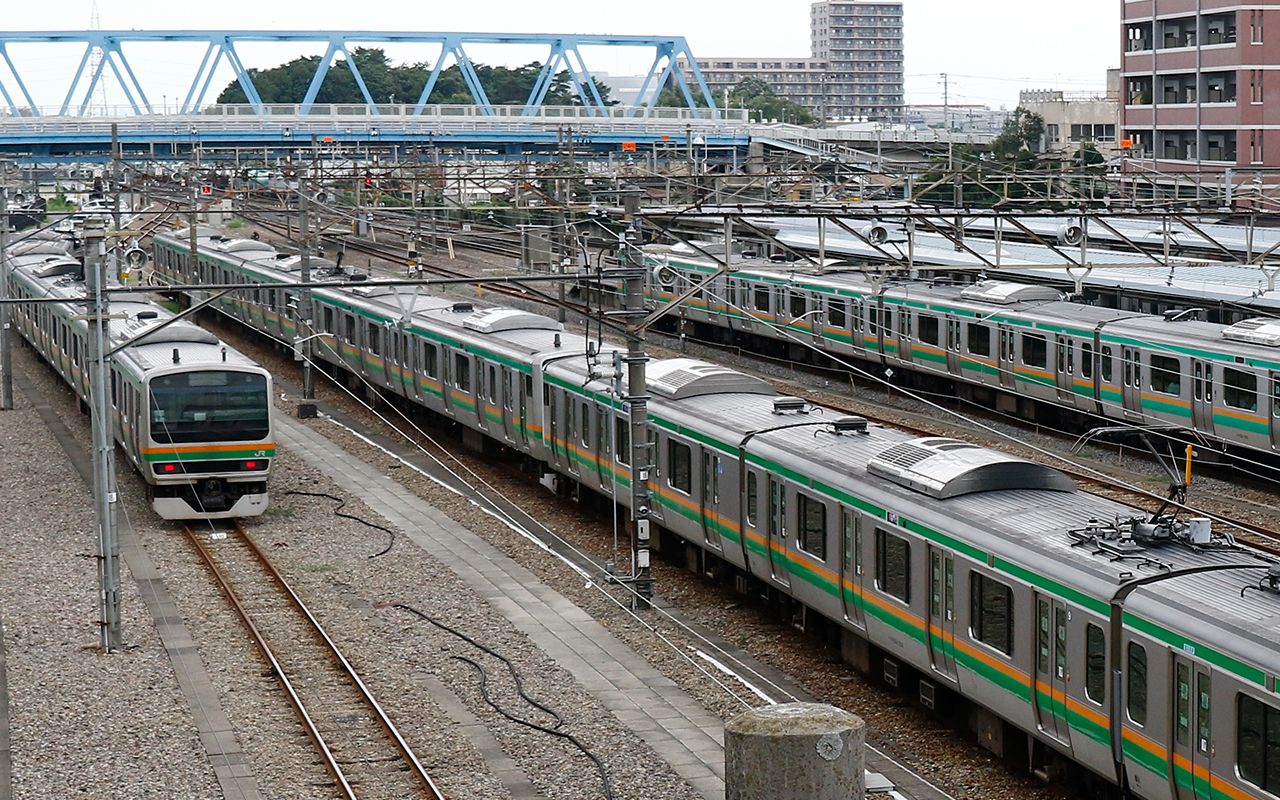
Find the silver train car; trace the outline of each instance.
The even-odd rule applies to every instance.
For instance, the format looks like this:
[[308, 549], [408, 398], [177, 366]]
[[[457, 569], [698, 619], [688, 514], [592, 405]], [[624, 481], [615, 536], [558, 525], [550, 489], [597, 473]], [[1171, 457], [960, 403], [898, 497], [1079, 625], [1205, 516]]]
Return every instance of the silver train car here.
[[[729, 369], [687, 358], [650, 362], [651, 505], [662, 548], [688, 548], [710, 563], [751, 577], [775, 596], [838, 631], [847, 660], [916, 690], [926, 703], [963, 702], [981, 742], [1007, 755], [1022, 754], [1039, 773], [1060, 771], [1149, 800], [1280, 798], [1280, 563], [1216, 530], [1207, 519], [1159, 516], [1078, 490], [1068, 478], [1052, 469], [952, 439], [922, 438], [777, 396], [768, 383]], [[314, 290], [322, 359], [395, 397], [457, 423], [466, 432], [519, 452], [568, 485], [629, 503], [628, 426], [610, 381], [611, 346], [593, 357], [591, 343], [544, 316], [508, 308], [482, 308], [372, 281], [362, 288]], [[155, 237], [155, 268], [171, 282], [245, 282], [259, 286], [223, 303], [222, 310], [258, 332], [285, 333], [297, 262], [266, 247], [201, 231], [194, 265], [185, 233]]]
[[[179, 520], [249, 517], [263, 513], [268, 505], [267, 481], [276, 449], [271, 420], [271, 376], [265, 369], [196, 325], [178, 321], [132, 345], [127, 344], [174, 316], [141, 293], [113, 294], [110, 306], [110, 347], [125, 345], [110, 359], [110, 403], [115, 441], [147, 485], [153, 509], [164, 519]], [[67, 253], [63, 244], [45, 239], [11, 246], [9, 296], [22, 299], [59, 301], [15, 304], [13, 316], [15, 328], [80, 398], [88, 404], [90, 391], [84, 287], [81, 263]]]
[[[1170, 314], [1160, 316], [1067, 302], [1055, 288], [1004, 281], [985, 281], [964, 287], [904, 279], [874, 284], [862, 274], [833, 267], [820, 275], [809, 269], [748, 260], [671, 314], [703, 327], [708, 339], [765, 348], [803, 360], [807, 344], [833, 356], [889, 367], [900, 373], [953, 380], [963, 396], [1026, 415], [1034, 413], [1031, 401], [1128, 424], [1176, 426], [1215, 442], [1270, 453], [1280, 452], [1280, 319], [1256, 318], [1225, 326]], [[650, 302], [666, 302], [716, 270], [716, 264], [679, 248], [651, 247], [646, 252]]]

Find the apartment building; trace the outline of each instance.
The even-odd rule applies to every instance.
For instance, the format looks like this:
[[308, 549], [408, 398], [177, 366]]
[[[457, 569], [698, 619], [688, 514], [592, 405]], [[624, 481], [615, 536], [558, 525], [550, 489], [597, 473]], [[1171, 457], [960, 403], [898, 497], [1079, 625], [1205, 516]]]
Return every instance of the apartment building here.
[[[901, 121], [904, 103], [903, 51], [903, 0], [820, 0], [810, 6], [811, 57], [703, 57], [698, 61], [704, 77], [718, 98], [747, 78], [758, 78], [768, 83], [776, 93], [804, 106], [824, 121], [867, 119]], [[677, 66], [688, 74], [688, 66], [682, 59]]]
[[1161, 172], [1206, 172], [1280, 166], [1280, 48], [1280, 0], [1123, 0], [1122, 42], [1122, 129], [1131, 157]]

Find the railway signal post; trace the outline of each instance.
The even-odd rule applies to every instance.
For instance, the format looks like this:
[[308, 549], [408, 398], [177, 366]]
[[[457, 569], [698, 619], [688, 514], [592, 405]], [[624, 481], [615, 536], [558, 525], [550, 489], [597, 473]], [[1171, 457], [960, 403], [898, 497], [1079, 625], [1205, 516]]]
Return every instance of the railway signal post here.
[[[10, 314], [10, 304], [0, 302], [0, 409], [9, 410], [14, 408], [12, 373], [12, 349]], [[0, 300], [8, 298], [9, 268], [7, 257], [7, 247], [9, 231], [9, 218], [7, 204], [7, 187], [0, 187]]]
[[109, 317], [107, 295], [102, 291], [105, 287], [105, 237], [101, 218], [90, 216], [84, 220], [84, 266], [89, 334], [87, 338], [88, 361], [91, 371], [91, 414], [93, 469], [93, 492], [98, 531], [98, 556], [100, 591], [100, 641], [104, 652], [118, 652], [122, 647], [119, 547], [114, 516], [117, 497], [114, 464], [114, 440], [112, 436], [108, 384]]
[[302, 362], [303, 378], [302, 397], [298, 407], [298, 417], [304, 419], [315, 418], [317, 413], [314, 391], [313, 358], [316, 331], [314, 329], [312, 291], [309, 285], [311, 281], [309, 205], [310, 200], [305, 182], [299, 185], [299, 229], [300, 281], [303, 285], [300, 291], [297, 312], [297, 323], [294, 336], [302, 348], [300, 355]]
[[627, 352], [624, 361], [627, 367], [626, 393], [622, 398], [623, 410], [629, 414], [629, 446], [633, 561], [634, 607], [647, 608], [654, 594], [654, 584], [650, 564], [650, 497], [647, 484], [654, 455], [649, 439], [647, 415], [648, 399], [646, 369], [648, 358], [644, 350], [645, 311], [643, 306], [644, 270], [635, 257], [634, 228], [623, 235], [619, 242], [624, 262], [628, 267], [623, 284], [623, 299], [627, 325]]

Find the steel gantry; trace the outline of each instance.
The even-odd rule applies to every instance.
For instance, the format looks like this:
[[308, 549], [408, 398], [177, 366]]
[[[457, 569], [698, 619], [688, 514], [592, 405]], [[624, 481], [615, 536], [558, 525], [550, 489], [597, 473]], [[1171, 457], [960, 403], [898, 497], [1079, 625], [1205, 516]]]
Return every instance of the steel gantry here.
[[[652, 49], [654, 57], [636, 102], [627, 113], [638, 116], [654, 108], [662, 91], [670, 85], [678, 90], [690, 109], [699, 109], [700, 101], [712, 119], [720, 119], [715, 100], [684, 37], [675, 36], [354, 31], [208, 31], [86, 30], [78, 31], [0, 31], [0, 58], [10, 75], [0, 75], [0, 93], [13, 116], [42, 115], [10, 46], [84, 44], [78, 66], [71, 77], [57, 116], [84, 116], [107, 68], [111, 70], [135, 115], [157, 113], [126, 53], [127, 46], [142, 43], [204, 44], [204, 52], [197, 66], [193, 59], [194, 76], [178, 113], [193, 114], [203, 107], [217, 68], [226, 62], [256, 115], [264, 115], [268, 111], [237, 48], [246, 43], [314, 43], [326, 46], [304, 97], [290, 100], [301, 105], [304, 114], [312, 106], [335, 59], [341, 55], [372, 115], [380, 113], [350, 50], [356, 45], [399, 44], [437, 45], [440, 49], [411, 113], [421, 115], [447, 63], [455, 63], [476, 105], [490, 115], [495, 112], [466, 47], [478, 45], [542, 45], [549, 48], [542, 69], [524, 106], [524, 115], [534, 115], [547, 96], [560, 69], [566, 71], [578, 102], [593, 113], [606, 115], [608, 110], [582, 52], [583, 47], [624, 47]], [[687, 61], [688, 77], [675, 64], [680, 57]]]

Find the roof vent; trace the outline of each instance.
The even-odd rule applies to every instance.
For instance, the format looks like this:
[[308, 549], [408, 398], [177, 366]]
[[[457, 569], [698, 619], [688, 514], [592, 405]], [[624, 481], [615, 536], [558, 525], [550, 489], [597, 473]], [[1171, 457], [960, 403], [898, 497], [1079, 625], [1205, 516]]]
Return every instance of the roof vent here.
[[833, 425], [834, 431], [838, 434], [848, 434], [853, 433], [868, 434], [868, 420], [862, 417], [850, 416], [848, 417], [842, 417], [834, 421]]
[[450, 310], [454, 313], [471, 313], [474, 311], [474, 307], [472, 303], [463, 302], [453, 303]]
[[518, 330], [540, 330], [559, 331], [564, 329], [562, 324], [546, 316], [510, 308], [489, 308], [475, 312], [462, 322], [465, 328], [484, 333], [494, 333]]
[[1075, 484], [1063, 474], [1051, 468], [965, 442], [941, 437], [925, 437], [897, 444], [874, 456], [867, 465], [868, 472], [924, 494], [941, 499], [977, 492], [1020, 489], [1034, 489], [1060, 491], [1075, 491]]
[[722, 366], [687, 358], [678, 358], [654, 362], [648, 369], [648, 387], [658, 396], [674, 400], [713, 394], [742, 393], [750, 394], [773, 395], [776, 391], [765, 381]]
[[141, 320], [149, 320], [158, 318], [158, 312], [151, 310], [145, 310], [137, 313], [136, 315], [136, 319]]
[[1223, 329], [1223, 337], [1229, 340], [1262, 345], [1272, 347], [1280, 346], [1280, 319], [1259, 317], [1241, 321]]
[[1033, 301], [1056, 301], [1061, 299], [1061, 293], [1056, 289], [1046, 286], [1030, 285], [1007, 281], [981, 281], [962, 290], [961, 297], [963, 299], [999, 305], [1009, 305], [1020, 302]]
[[807, 404], [802, 398], [786, 396], [775, 398], [773, 402], [773, 413], [779, 415], [790, 413], [807, 413]]

